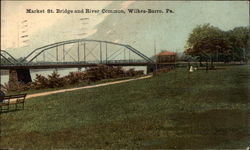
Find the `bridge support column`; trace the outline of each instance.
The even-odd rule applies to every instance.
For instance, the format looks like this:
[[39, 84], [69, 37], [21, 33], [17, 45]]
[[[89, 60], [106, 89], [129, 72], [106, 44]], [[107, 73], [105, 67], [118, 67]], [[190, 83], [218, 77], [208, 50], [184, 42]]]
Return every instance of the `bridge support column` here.
[[[18, 82], [18, 80], [17, 74], [16, 70], [9, 70], [9, 82], [8, 80], [9, 86], [13, 86]], [[13, 87], [9, 87], [11, 88]]]
[[30, 74], [30, 70], [28, 69], [16, 69], [14, 70], [9, 70], [9, 81], [10, 85], [17, 82], [17, 81], [20, 82], [27, 84], [26, 83], [32, 82], [31, 76]]
[[155, 71], [156, 67], [154, 64], [149, 64], [151, 65], [147, 65], [147, 74], [151, 73], [151, 72]]

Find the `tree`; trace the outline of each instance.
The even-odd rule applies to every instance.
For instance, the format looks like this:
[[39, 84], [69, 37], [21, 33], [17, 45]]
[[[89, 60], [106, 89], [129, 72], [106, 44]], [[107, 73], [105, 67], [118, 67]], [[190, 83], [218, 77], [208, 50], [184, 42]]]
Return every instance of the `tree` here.
[[226, 32], [221, 31], [219, 28], [210, 25], [210, 24], [206, 24], [204, 25], [200, 25], [195, 28], [194, 28], [187, 41], [187, 47], [185, 51], [186, 54], [189, 55], [194, 56], [198, 56], [200, 63], [202, 62], [200, 61], [211, 61], [211, 68], [215, 68], [214, 67], [213, 63], [216, 57], [218, 59], [219, 54], [220, 55], [228, 55], [230, 48], [230, 44], [226, 37]]
[[249, 27], [237, 27], [232, 30], [228, 31], [227, 36], [228, 34], [228, 39], [232, 48], [230, 54], [231, 52], [232, 58], [230, 58], [234, 61], [247, 61], [249, 58], [250, 49], [249, 48], [250, 43], [249, 38]]

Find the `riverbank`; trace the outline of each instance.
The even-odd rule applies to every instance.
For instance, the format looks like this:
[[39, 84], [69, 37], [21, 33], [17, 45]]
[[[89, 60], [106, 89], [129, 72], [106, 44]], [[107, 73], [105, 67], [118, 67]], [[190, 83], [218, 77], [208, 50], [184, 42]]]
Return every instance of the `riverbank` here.
[[[34, 81], [35, 77], [36, 79], [36, 74], [41, 74], [39, 75], [47, 76], [51, 74], [56, 70], [54, 69], [31, 69], [30, 71], [32, 80]], [[76, 72], [79, 70], [76, 68], [65, 68], [67, 69], [59, 68], [61, 69], [57, 69], [57, 72], [61, 75], [59, 76], [64, 76], [69, 74], [71, 72]], [[7, 83], [9, 79], [8, 72], [9, 74], [8, 70], [1, 70], [5, 72], [6, 73], [2, 74], [1, 79], [1, 84]], [[143, 70], [145, 75], [146, 73], [146, 67], [122, 67], [126, 70], [133, 68], [136, 70]], [[82, 68], [81, 71], [83, 71], [86, 69]]]

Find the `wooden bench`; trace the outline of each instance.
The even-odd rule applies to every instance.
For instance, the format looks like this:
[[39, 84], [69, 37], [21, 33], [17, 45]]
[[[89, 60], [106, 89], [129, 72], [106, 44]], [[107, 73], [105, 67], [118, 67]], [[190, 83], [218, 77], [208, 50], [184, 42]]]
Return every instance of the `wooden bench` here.
[[[10, 109], [10, 105], [15, 105], [15, 109], [17, 110], [18, 109], [18, 105], [22, 105], [22, 107], [20, 108], [24, 109], [24, 105], [26, 96], [28, 94], [18, 94], [20, 95], [16, 95], [4, 96], [2, 103], [1, 101], [0, 104], [0, 112], [2, 112], [4, 110], [9, 111]], [[7, 109], [2, 109], [5, 107]]]

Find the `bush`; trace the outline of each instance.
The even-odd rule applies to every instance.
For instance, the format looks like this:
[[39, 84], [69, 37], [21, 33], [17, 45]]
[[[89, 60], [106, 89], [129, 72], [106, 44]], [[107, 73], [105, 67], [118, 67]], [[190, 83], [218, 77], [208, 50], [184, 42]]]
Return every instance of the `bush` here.
[[126, 71], [121, 67], [120, 66], [116, 67], [103, 65], [99, 65], [97, 66], [88, 68], [86, 71], [82, 72], [70, 72], [67, 76], [61, 77], [58, 73], [54, 71], [51, 75], [48, 75], [48, 77], [41, 75], [36, 74], [36, 78], [35, 78], [34, 82], [33, 82], [26, 84], [18, 83], [20, 82], [9, 84], [10, 83], [3, 85], [3, 89], [7, 91], [22, 91], [32, 89], [37, 89], [52, 88], [63, 87], [69, 84], [76, 84], [82, 82], [89, 82], [87, 83], [98, 81], [104, 79], [116, 78], [127, 77], [132, 77], [136, 76], [143, 75], [143, 71], [135, 71], [134, 69], [130, 69]]
[[48, 87], [51, 88], [62, 87], [68, 84], [66, 79], [65, 81], [65, 78], [61, 78], [59, 74], [58, 73], [54, 71], [51, 75], [48, 75]]
[[113, 78], [125, 77], [126, 76], [125, 71], [121, 68], [123, 67], [114, 67], [103, 65], [99, 65], [96, 67], [92, 67], [87, 69], [86, 71], [87, 77], [89, 80], [94, 82], [99, 80]]
[[32, 88], [32, 83], [25, 84], [21, 82], [15, 81], [17, 82], [12, 82], [4, 83], [4, 85], [2, 85], [1, 90], [5, 91], [6, 92], [22, 91], [24, 91], [28, 90]]
[[143, 70], [135, 71], [133, 67], [132, 69], [127, 70], [125, 74], [126, 74], [126, 76], [130, 77], [142, 75], [144, 74]]
[[66, 81], [70, 84], [75, 84], [80, 82], [88, 80], [87, 79], [87, 74], [84, 72], [70, 72], [69, 75], [68, 75], [64, 77]]
[[36, 89], [53, 88], [59, 87], [63, 87], [63, 86], [67, 85], [67, 83], [66, 79], [60, 77], [60, 75], [56, 72], [54, 71], [50, 76], [49, 74], [47, 78], [44, 76], [36, 74], [36, 78], [33, 83], [33, 87]]
[[153, 72], [153, 75], [157, 75], [163, 73], [171, 71], [171, 70], [175, 68], [172, 67], [164, 67], [166, 68], [161, 68], [156, 70], [156, 71]]
[[49, 83], [48, 79], [44, 76], [36, 74], [36, 77], [34, 81], [34, 85], [35, 89], [38, 89], [47, 88]]

